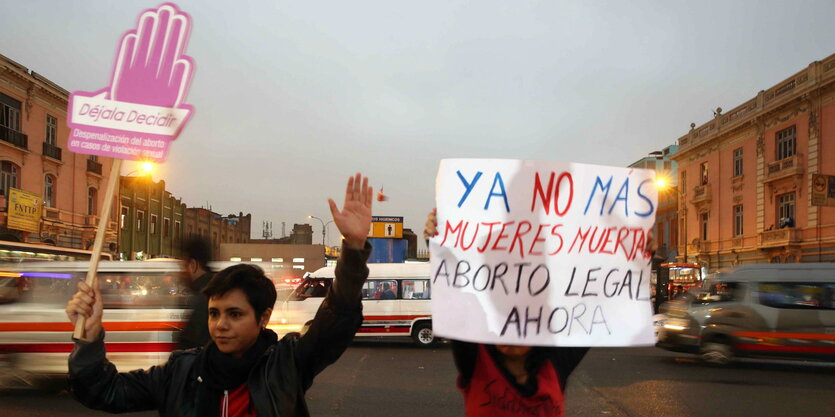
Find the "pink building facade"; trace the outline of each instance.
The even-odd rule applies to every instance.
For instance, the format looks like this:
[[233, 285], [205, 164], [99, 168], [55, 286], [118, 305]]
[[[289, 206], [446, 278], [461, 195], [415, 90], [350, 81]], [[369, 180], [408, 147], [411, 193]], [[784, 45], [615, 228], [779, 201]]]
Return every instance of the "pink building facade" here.
[[678, 214], [679, 224], [678, 261], [698, 262], [710, 272], [745, 263], [835, 262], [835, 207], [813, 206], [810, 194], [813, 174], [835, 175], [835, 54], [809, 66], [726, 113], [718, 108], [712, 120], [700, 126], [692, 125], [689, 133], [678, 139], [679, 150], [672, 158], [678, 162], [679, 174], [677, 192], [679, 197]]
[[[89, 249], [94, 239], [112, 160], [108, 158], [93, 158], [67, 150], [68, 128], [66, 124], [68, 92], [37, 73], [5, 57], [0, 54], [0, 195], [3, 202], [0, 206], [0, 240], [6, 240], [48, 244], [72, 248]], [[39, 233], [24, 232], [7, 228], [6, 203], [9, 188], [18, 188], [43, 197], [44, 205]], [[111, 220], [105, 240], [104, 251], [116, 251], [116, 222]], [[118, 213], [113, 213], [114, 220]]]

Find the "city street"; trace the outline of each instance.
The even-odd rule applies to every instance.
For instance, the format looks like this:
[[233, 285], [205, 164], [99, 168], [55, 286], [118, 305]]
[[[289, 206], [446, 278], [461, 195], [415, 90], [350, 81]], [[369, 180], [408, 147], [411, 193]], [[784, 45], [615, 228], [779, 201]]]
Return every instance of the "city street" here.
[[[707, 367], [689, 357], [651, 348], [611, 349], [598, 348], [591, 351], [572, 377], [567, 394], [567, 416], [623, 416], [828, 416], [835, 415], [835, 365], [763, 362], [745, 362], [727, 369]], [[442, 417], [463, 415], [462, 399], [454, 386], [455, 374], [449, 346], [428, 350], [418, 349], [407, 343], [381, 342], [363, 342], [354, 344], [338, 362], [321, 374], [307, 395], [312, 416], [425, 416]], [[19, 390], [0, 394], [0, 409], [6, 417], [106, 415], [104, 413], [90, 413], [72, 400], [66, 392]], [[155, 416], [155, 411], [132, 415]]]

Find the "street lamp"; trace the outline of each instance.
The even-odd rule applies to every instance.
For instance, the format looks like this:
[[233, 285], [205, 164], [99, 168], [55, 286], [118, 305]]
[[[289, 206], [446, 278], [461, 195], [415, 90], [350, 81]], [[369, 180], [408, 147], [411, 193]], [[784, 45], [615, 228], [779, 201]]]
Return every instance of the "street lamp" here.
[[332, 220], [325, 223], [322, 219], [315, 216], [309, 215], [308, 218], [318, 220], [322, 225], [322, 246], [326, 246], [325, 242], [326, 236], [326, 229], [329, 224], [333, 223], [333, 221]]

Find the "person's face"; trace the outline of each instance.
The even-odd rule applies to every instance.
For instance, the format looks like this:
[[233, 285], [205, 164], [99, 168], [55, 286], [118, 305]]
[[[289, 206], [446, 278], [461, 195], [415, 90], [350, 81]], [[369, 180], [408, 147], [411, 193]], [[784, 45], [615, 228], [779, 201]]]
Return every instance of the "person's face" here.
[[527, 355], [531, 351], [532, 347], [530, 346], [524, 346], [502, 345], [496, 345], [497, 350], [503, 355], [514, 358], [518, 358]]
[[260, 318], [256, 319], [254, 310], [248, 301], [243, 291], [239, 289], [234, 289], [221, 296], [210, 298], [208, 303], [209, 313], [208, 324], [211, 337], [221, 352], [240, 358], [248, 349], [254, 345], [261, 331], [269, 321], [272, 309], [267, 309]]
[[183, 260], [179, 260], [180, 266], [180, 275], [179, 277], [182, 284], [186, 285], [190, 285], [192, 281], [196, 278], [197, 269], [197, 262], [192, 259], [185, 259]]

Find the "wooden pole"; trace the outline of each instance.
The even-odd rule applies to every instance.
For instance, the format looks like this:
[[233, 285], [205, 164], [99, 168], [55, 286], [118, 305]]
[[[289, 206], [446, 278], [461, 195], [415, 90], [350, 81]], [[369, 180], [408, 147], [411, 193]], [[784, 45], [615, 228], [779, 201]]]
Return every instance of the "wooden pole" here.
[[[110, 175], [108, 179], [107, 187], [94, 243], [87, 276], [85, 281], [87, 285], [92, 287], [96, 281], [97, 270], [101, 253], [102, 251], [107, 227], [110, 217], [115, 192], [121, 171], [122, 159], [113, 159]], [[86, 336], [85, 331], [85, 327], [86, 317], [79, 315], [76, 324], [73, 335], [75, 339], [90, 341]]]

